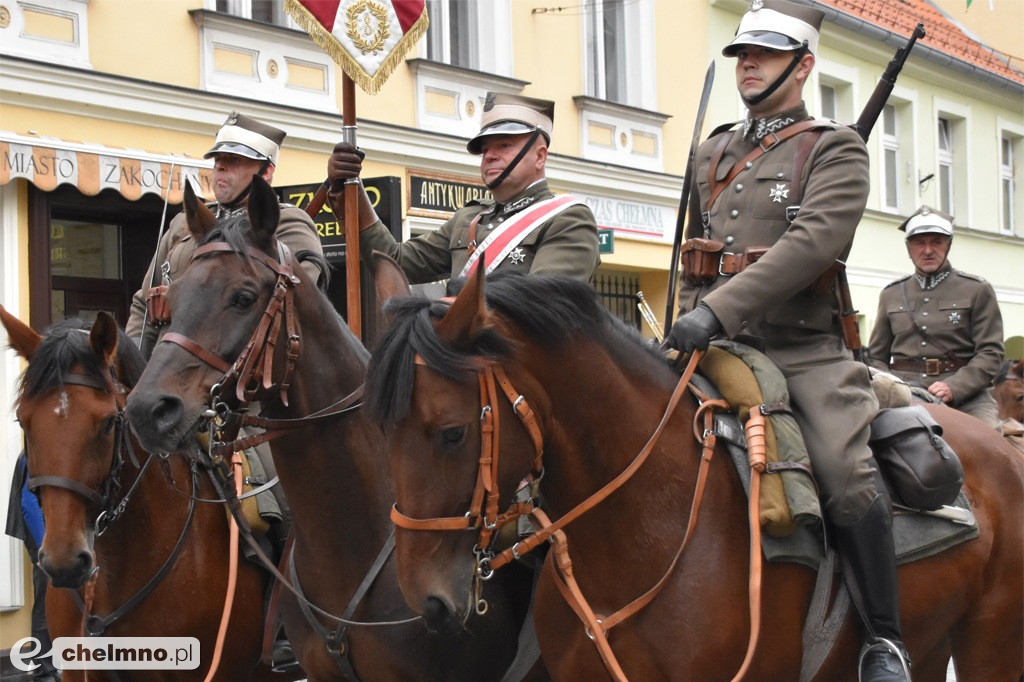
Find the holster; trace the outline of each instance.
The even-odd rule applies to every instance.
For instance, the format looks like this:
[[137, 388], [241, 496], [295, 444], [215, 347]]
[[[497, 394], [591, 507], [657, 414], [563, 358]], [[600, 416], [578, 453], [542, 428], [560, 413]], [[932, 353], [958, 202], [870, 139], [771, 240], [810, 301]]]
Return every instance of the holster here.
[[167, 303], [166, 295], [168, 287], [167, 285], [160, 285], [149, 289], [147, 293], [146, 302], [148, 313], [148, 319], [149, 323], [155, 326], [161, 326], [170, 323], [171, 319], [171, 312]]
[[717, 278], [722, 251], [724, 250], [724, 243], [720, 241], [700, 238], [686, 239], [681, 249], [682, 275], [685, 282], [697, 285], [712, 281]]
[[914, 509], [933, 510], [955, 501], [963, 482], [963, 469], [958, 457], [941, 436], [942, 428], [921, 405], [881, 409], [870, 425], [870, 445], [894, 500]]

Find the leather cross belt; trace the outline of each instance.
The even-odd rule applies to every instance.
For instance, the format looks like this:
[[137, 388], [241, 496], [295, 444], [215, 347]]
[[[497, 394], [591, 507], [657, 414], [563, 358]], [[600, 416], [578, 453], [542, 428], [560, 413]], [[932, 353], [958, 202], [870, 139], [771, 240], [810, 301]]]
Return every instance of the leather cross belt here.
[[955, 361], [951, 359], [943, 358], [924, 358], [920, 359], [894, 359], [891, 364], [891, 368], [900, 371], [908, 371], [921, 373], [930, 376], [935, 376], [941, 374], [954, 372], [967, 364], [963, 361]]

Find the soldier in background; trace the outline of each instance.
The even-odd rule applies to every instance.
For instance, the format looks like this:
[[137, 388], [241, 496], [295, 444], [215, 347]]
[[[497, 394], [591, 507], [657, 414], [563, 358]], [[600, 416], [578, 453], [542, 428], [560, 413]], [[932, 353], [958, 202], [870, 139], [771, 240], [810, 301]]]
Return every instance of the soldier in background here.
[[876, 320], [869, 343], [871, 365], [891, 372], [913, 386], [923, 389], [936, 400], [973, 415], [994, 427], [998, 421], [996, 405], [990, 387], [1003, 358], [1003, 332], [1001, 316], [992, 286], [982, 278], [953, 269], [948, 259], [953, 235], [953, 217], [923, 205], [898, 228], [906, 232], [907, 251], [915, 267], [914, 273], [891, 283], [881, 292]]
[[[359, 187], [360, 251], [364, 259], [375, 250], [384, 252], [398, 262], [412, 285], [469, 275], [485, 254], [487, 273], [496, 269], [533, 273], [566, 275], [588, 282], [599, 263], [599, 244], [594, 214], [583, 202], [568, 195], [554, 195], [547, 185], [545, 168], [553, 125], [554, 102], [516, 95], [488, 93], [481, 117], [481, 130], [467, 143], [467, 151], [480, 157], [481, 178], [495, 199], [469, 202], [436, 230], [398, 244], [378, 218], [363, 187]], [[363, 154], [348, 144], [339, 142], [328, 162], [328, 177], [340, 187], [342, 181], [360, 176]], [[344, 191], [331, 191], [329, 197], [335, 216], [344, 219]]]
[[786, 378], [792, 411], [805, 439], [820, 490], [823, 509], [849, 567], [847, 577], [861, 594], [865, 619], [859, 678], [866, 682], [908, 682], [910, 662], [902, 642], [891, 504], [868, 444], [870, 425], [879, 409], [865, 364], [855, 361], [844, 339], [834, 288], [839, 285], [834, 268], [848, 255], [869, 194], [868, 152], [856, 131], [833, 121], [811, 119], [801, 96], [814, 66], [823, 12], [818, 8], [781, 0], [755, 0], [723, 54], [736, 59], [735, 82], [748, 113], [741, 129], [719, 128], [696, 150], [690, 224], [697, 230], [683, 247], [684, 264], [679, 296], [681, 312], [665, 342], [684, 352], [707, 348], [711, 339], [720, 334], [761, 347]]

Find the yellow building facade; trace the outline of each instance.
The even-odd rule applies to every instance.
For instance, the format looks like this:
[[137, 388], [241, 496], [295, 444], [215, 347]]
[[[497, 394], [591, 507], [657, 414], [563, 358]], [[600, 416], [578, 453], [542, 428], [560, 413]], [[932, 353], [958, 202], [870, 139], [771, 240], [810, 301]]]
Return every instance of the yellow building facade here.
[[[202, 158], [229, 112], [239, 111], [287, 131], [273, 182], [298, 204], [309, 200], [303, 192], [325, 179], [327, 157], [342, 133], [341, 71], [282, 12], [279, 0], [0, 0], [0, 303], [39, 330], [62, 316], [109, 310], [124, 323], [131, 294], [140, 287], [159, 232], [165, 198], [173, 215], [186, 180], [208, 189], [210, 163]], [[547, 169], [553, 191], [580, 194], [593, 209], [607, 245], [596, 280], [610, 309], [649, 335], [635, 307], [635, 293], [642, 291], [660, 321], [665, 313], [671, 245], [697, 103], [707, 67], [713, 60], [717, 76], [703, 132], [743, 116], [733, 77], [733, 61], [720, 56], [748, 4], [742, 0], [579, 0], [570, 8], [539, 0], [428, 0], [431, 29], [375, 97], [357, 91], [358, 143], [365, 150], [364, 177], [392, 179], [380, 185], [379, 200], [394, 208], [390, 227], [405, 237], [436, 228], [468, 196], [481, 191], [477, 158], [465, 152], [466, 140], [476, 132], [486, 91], [517, 93], [555, 101], [554, 134]], [[895, 88], [889, 122], [880, 121], [868, 144], [872, 159], [872, 195], [848, 265], [855, 305], [863, 312], [866, 340], [881, 287], [911, 270], [897, 227], [920, 203], [941, 205], [939, 175], [949, 171], [957, 229], [951, 259], [956, 267], [988, 277], [997, 290], [1008, 336], [1024, 333], [1024, 201], [1020, 162], [1024, 157], [1024, 80], [999, 76], [930, 48], [916, 50]], [[866, 31], [862, 19], [818, 2], [828, 12], [815, 72], [804, 93], [811, 112], [854, 121], [891, 57], [899, 35], [882, 27]], [[0, 650], [28, 634], [27, 562], [19, 542], [0, 542]], [[3, 500], [22, 435], [9, 410], [22, 364], [7, 351], [0, 366]], [[949, 122], [950, 139], [938, 140], [937, 120]], [[337, 242], [337, 228], [325, 222], [322, 238]]]

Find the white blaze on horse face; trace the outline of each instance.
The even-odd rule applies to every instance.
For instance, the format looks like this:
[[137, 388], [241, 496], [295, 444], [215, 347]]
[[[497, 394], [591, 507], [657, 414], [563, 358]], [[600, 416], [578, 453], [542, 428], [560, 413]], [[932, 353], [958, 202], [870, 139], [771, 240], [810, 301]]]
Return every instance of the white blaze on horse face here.
[[68, 417], [69, 407], [69, 399], [66, 391], [62, 390], [60, 393], [58, 403], [53, 412], [58, 416], [65, 419]]

